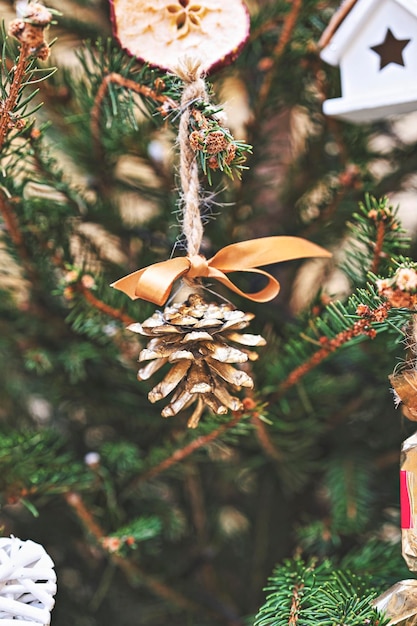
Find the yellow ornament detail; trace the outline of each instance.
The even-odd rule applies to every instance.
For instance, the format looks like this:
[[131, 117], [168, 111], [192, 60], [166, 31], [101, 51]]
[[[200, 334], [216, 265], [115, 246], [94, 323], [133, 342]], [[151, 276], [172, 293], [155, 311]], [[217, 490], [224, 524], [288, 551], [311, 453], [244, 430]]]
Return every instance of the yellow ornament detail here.
[[186, 37], [192, 29], [201, 29], [201, 21], [208, 11], [213, 10], [202, 6], [199, 4], [190, 4], [188, 0], [178, 0], [178, 2], [174, 4], [170, 4], [165, 8], [170, 17], [171, 25], [178, 38]]

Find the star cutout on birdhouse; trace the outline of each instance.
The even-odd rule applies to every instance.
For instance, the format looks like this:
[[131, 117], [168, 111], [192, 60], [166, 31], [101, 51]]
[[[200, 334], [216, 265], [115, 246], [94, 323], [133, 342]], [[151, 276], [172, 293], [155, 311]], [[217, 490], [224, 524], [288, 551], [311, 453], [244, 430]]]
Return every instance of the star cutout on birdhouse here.
[[384, 41], [380, 44], [370, 48], [380, 56], [380, 64], [379, 71], [391, 63], [397, 64], [401, 66], [405, 66], [403, 55], [404, 48], [410, 43], [411, 39], [396, 39], [390, 28], [388, 28], [386, 34]]

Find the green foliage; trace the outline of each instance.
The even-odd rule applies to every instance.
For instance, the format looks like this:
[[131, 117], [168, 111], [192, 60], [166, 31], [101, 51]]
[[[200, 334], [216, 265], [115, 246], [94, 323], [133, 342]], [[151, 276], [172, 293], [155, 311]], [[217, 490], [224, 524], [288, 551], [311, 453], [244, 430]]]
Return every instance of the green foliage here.
[[392, 269], [393, 265], [398, 258], [409, 250], [410, 240], [399, 222], [398, 213], [398, 207], [394, 208], [386, 197], [378, 200], [366, 193], [365, 201], [359, 203], [359, 211], [353, 214], [353, 221], [348, 224], [350, 238], [346, 251], [346, 259], [341, 263], [341, 268], [349, 278], [353, 286], [364, 285], [368, 279], [368, 274], [372, 269], [369, 265], [369, 261], [375, 254], [375, 247], [380, 239], [384, 242], [382, 248], [376, 254], [374, 274], [377, 268], [379, 275], [387, 276]]
[[[384, 302], [378, 295], [373, 285], [369, 284], [367, 289], [359, 288], [351, 295], [346, 303], [339, 300], [331, 303], [324, 308], [320, 316], [307, 319], [305, 327], [301, 330], [296, 327], [289, 328], [290, 336], [283, 349], [283, 353], [280, 359], [270, 364], [270, 370], [268, 374], [268, 380], [284, 380], [287, 374], [320, 350], [325, 349], [329, 342], [337, 340], [341, 333], [346, 333], [346, 339], [342, 341], [340, 347], [350, 347], [359, 342], [363, 342], [366, 336], [362, 334], [349, 336], [350, 332], [359, 318], [357, 311], [359, 304], [375, 308]], [[388, 330], [394, 330], [403, 336], [404, 315], [400, 320], [397, 312], [393, 312], [385, 321], [369, 323], [375, 330], [377, 334]], [[331, 355], [333, 351], [330, 347], [328, 355]]]
[[140, 458], [137, 446], [128, 441], [123, 441], [119, 442], [106, 442], [100, 449], [101, 463], [106, 467], [113, 477], [117, 478], [118, 476], [126, 478], [127, 477], [136, 476], [143, 468], [144, 461]]
[[22, 499], [36, 503], [43, 497], [52, 497], [64, 493], [69, 489], [79, 489], [84, 490], [90, 486], [93, 478], [80, 463], [75, 460], [68, 451], [65, 440], [59, 437], [55, 431], [51, 430], [29, 431], [19, 432], [15, 430], [10, 432], [2, 431], [1, 436], [0, 456], [1, 494], [2, 505], [14, 503]]
[[[342, 558], [339, 565], [341, 569], [354, 571], [361, 575], [365, 575], [369, 580], [370, 586], [377, 588], [381, 593], [399, 580], [409, 579], [415, 576], [407, 567], [400, 551], [398, 541], [385, 540], [378, 537], [372, 537], [362, 545], [351, 551]], [[395, 532], [397, 528], [397, 519], [392, 520], [386, 520], [386, 530], [390, 529]]]
[[[124, 274], [183, 252], [176, 142], [184, 84], [178, 77], [135, 62], [112, 37], [108, 1], [64, 0], [58, 27], [62, 45], [56, 47], [57, 74], [42, 82], [51, 72], [30, 62], [15, 112], [27, 122], [9, 134], [1, 156], [0, 325], [0, 415], [1, 525], [9, 532], [43, 542], [56, 554], [60, 594], [52, 621], [58, 626], [71, 623], [87, 626], [106, 624], [247, 625], [262, 603], [255, 625], [381, 626], [387, 622], [371, 608], [372, 598], [397, 580], [409, 577], [399, 548], [397, 463], [400, 443], [412, 425], [401, 425], [393, 405], [387, 378], [403, 355], [411, 314], [408, 307], [386, 309], [376, 281], [393, 275], [398, 267], [413, 267], [414, 248], [388, 199], [409, 185], [417, 166], [417, 149], [413, 139], [398, 134], [395, 120], [360, 127], [325, 118], [321, 113], [322, 98], [339, 94], [338, 72], [319, 61], [317, 42], [339, 2], [335, 0], [253, 2], [251, 38], [237, 62], [208, 78], [211, 102], [194, 102], [190, 121], [200, 173], [204, 235], [202, 252], [205, 256], [234, 241], [277, 234], [300, 236], [328, 247], [341, 266], [336, 271], [332, 264], [306, 266], [310, 293], [300, 314], [292, 307], [301, 291], [297, 261], [269, 268], [282, 285], [278, 299], [266, 305], [233, 300], [240, 309], [256, 312], [252, 330], [268, 339], [258, 358], [247, 364], [256, 386], [244, 396], [246, 411], [238, 416], [204, 414], [197, 430], [187, 429], [188, 411], [170, 420], [160, 419], [161, 406], [147, 401], [151, 383], [135, 379], [143, 341], [124, 327], [151, 316], [155, 308], [150, 302], [132, 301], [108, 285]], [[7, 97], [19, 52], [16, 43], [3, 37], [1, 100]], [[327, 296], [342, 270], [344, 295], [339, 299]], [[68, 68], [60, 55], [67, 42], [78, 52]], [[225, 122], [219, 94], [224, 87], [232, 112]], [[280, 563], [269, 582], [265, 604], [258, 594], [275, 564]], [[80, 494], [81, 514], [66, 496], [73, 491]], [[254, 274], [245, 278], [252, 292], [262, 287]], [[219, 133], [221, 151], [211, 153], [212, 134]], [[34, 122], [32, 113], [41, 100], [46, 103]], [[378, 149], [377, 136], [385, 139], [383, 154]], [[286, 558], [301, 554], [307, 561]]]
[[[43, 104], [34, 102], [39, 92], [38, 85], [47, 80], [55, 73], [56, 68], [39, 67], [39, 61], [34, 57], [30, 57], [26, 63], [23, 74], [23, 79], [16, 87], [16, 94], [15, 103], [9, 115], [11, 132], [9, 132], [2, 147], [1, 155], [2, 159], [6, 156], [11, 157], [24, 154], [15, 143], [16, 139], [27, 136], [30, 131], [31, 123], [27, 118], [32, 117]], [[0, 76], [0, 94], [3, 102], [7, 101], [11, 91], [16, 71], [16, 62], [19, 57], [18, 46], [16, 41], [6, 35], [3, 23], [0, 34], [1, 55]]]
[[372, 486], [370, 482], [371, 471], [366, 458], [349, 454], [349, 458], [329, 458], [326, 469], [323, 486], [329, 490], [330, 512], [332, 530], [342, 534], [351, 534], [364, 532], [370, 520], [372, 508]]
[[157, 537], [161, 532], [161, 523], [160, 519], [154, 516], [155, 517], [143, 517], [131, 520], [128, 525], [120, 528], [114, 533], [111, 536], [119, 538], [122, 540], [131, 539], [136, 547], [136, 544]]
[[276, 568], [265, 590], [267, 594], [266, 600], [255, 619], [254, 626], [285, 626], [292, 623], [308, 626], [334, 626], [338, 624], [349, 624], [349, 626], [360, 626], [367, 624], [378, 626], [387, 625], [389, 621], [370, 605], [376, 594], [369, 593], [366, 579], [361, 579], [347, 572], [338, 570], [328, 561], [320, 564], [311, 563], [307, 564], [300, 560], [286, 561], [283, 565]]

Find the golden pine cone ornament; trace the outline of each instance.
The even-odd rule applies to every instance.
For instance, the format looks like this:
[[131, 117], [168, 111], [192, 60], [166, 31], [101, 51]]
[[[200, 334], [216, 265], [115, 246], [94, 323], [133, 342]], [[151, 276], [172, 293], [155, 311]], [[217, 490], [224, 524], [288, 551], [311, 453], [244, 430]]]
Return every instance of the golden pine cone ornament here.
[[196, 428], [205, 406], [218, 415], [226, 414], [229, 410], [236, 411], [242, 408], [242, 401], [232, 394], [244, 387], [253, 388], [253, 380], [245, 371], [233, 367], [233, 365], [255, 360], [259, 357], [251, 348], [266, 345], [262, 336], [238, 332], [248, 326], [254, 315], [237, 310], [230, 304], [207, 303], [199, 294], [193, 293], [188, 298], [186, 302], [174, 304], [166, 307], [163, 312], [157, 311], [149, 318], [142, 323], [135, 323], [127, 327], [132, 331], [151, 338], [148, 344], [140, 353], [139, 362], [149, 361], [146, 365], [138, 371], [138, 380], [146, 380], [166, 364], [172, 364], [171, 368], [161, 381], [149, 392], [148, 399], [153, 403], [167, 397], [170, 393], [174, 392], [169, 403], [161, 412], [162, 417], [172, 417], [196, 402], [196, 406], [188, 422], [188, 427]]

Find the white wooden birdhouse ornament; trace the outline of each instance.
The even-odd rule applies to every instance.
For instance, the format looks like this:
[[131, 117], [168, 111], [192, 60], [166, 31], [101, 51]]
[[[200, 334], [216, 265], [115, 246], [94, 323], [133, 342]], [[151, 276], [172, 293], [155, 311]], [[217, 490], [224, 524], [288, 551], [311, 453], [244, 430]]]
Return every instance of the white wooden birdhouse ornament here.
[[342, 97], [326, 100], [323, 104], [323, 111], [326, 115], [333, 116], [353, 122], [367, 122], [417, 110], [417, 0], [345, 0], [335, 14], [321, 38], [319, 44], [321, 58], [329, 64], [340, 67]]

